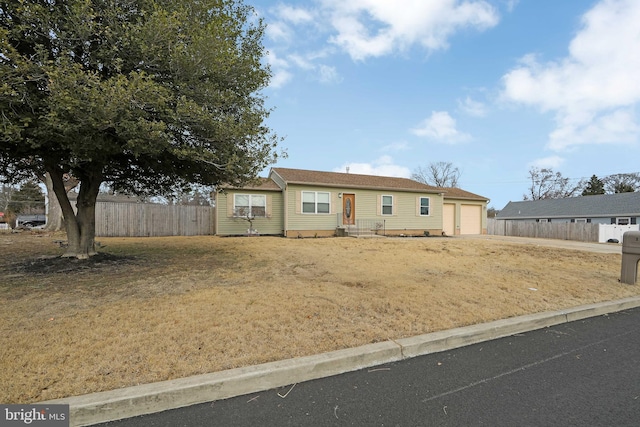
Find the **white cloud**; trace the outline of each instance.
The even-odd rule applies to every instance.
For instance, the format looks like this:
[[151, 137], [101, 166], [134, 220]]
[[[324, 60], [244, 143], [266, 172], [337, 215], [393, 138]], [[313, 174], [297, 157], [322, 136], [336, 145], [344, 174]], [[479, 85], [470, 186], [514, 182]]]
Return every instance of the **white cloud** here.
[[[385, 0], [317, 0], [316, 6], [310, 9], [281, 3], [266, 12], [266, 36], [274, 45], [269, 50], [277, 50], [281, 57], [285, 57], [306, 73], [312, 73], [314, 79], [322, 83], [338, 83], [342, 81], [339, 70], [327, 63], [326, 58], [321, 65], [318, 60], [341, 51], [347, 52], [354, 61], [402, 52], [414, 46], [421, 46], [429, 53], [436, 50], [447, 49], [450, 38], [458, 31], [468, 29], [483, 30], [497, 25], [499, 19], [497, 10], [486, 0], [396, 0], [392, 2]], [[286, 72], [279, 68], [273, 67], [275, 74], [273, 87], [279, 87], [293, 79], [294, 68], [289, 68]], [[317, 50], [319, 39], [325, 44]], [[315, 52], [309, 50], [310, 45], [316, 47]]]
[[403, 151], [409, 150], [410, 148], [409, 144], [405, 141], [397, 141], [382, 147], [380, 151], [390, 151], [394, 152]]
[[459, 131], [456, 127], [456, 121], [450, 116], [448, 112], [443, 112], [433, 111], [432, 115], [419, 124], [417, 128], [412, 129], [411, 132], [417, 136], [424, 137], [441, 142], [450, 144], [454, 144], [467, 141], [471, 139], [471, 136], [465, 133]]
[[289, 70], [289, 63], [285, 60], [280, 59], [273, 51], [269, 51], [266, 57], [266, 61], [270, 66], [273, 72], [273, 76], [271, 78], [269, 86], [273, 88], [279, 88], [283, 86], [291, 80], [293, 76]]
[[290, 22], [293, 24], [297, 25], [310, 22], [314, 20], [313, 14], [309, 11], [305, 9], [293, 7], [288, 5], [280, 4], [276, 9], [275, 13], [283, 20]]
[[509, 12], [512, 12], [518, 4], [520, 0], [504, 0], [506, 4], [506, 7]]
[[292, 37], [292, 32], [290, 28], [286, 24], [278, 22], [274, 22], [269, 24], [265, 29], [265, 33], [268, 38], [274, 41], [281, 42], [281, 41], [288, 42]]
[[528, 165], [530, 166], [540, 168], [547, 168], [556, 169], [560, 167], [564, 163], [564, 159], [558, 156], [554, 155], [555, 156], [551, 156], [544, 158], [542, 158], [535, 160]]
[[320, 65], [318, 68], [318, 75], [320, 83], [329, 84], [338, 83], [342, 81], [342, 78], [335, 67], [324, 65]]
[[462, 100], [458, 100], [459, 109], [469, 115], [476, 117], [485, 117], [487, 114], [487, 109], [486, 105], [480, 102], [474, 100], [469, 97], [465, 98], [467, 99]]
[[430, 51], [448, 48], [448, 39], [458, 30], [471, 27], [482, 30], [495, 26], [499, 20], [497, 10], [485, 0], [447, 0], [435, 1], [413, 0], [396, 0], [392, 2], [387, 0], [323, 0], [322, 3], [331, 18], [331, 24], [337, 33], [330, 38], [331, 42], [341, 47], [355, 60], [362, 60], [368, 57], [376, 57], [393, 53], [398, 50], [403, 50], [413, 45], [419, 45]]
[[559, 151], [584, 144], [635, 142], [640, 136], [640, 129], [634, 108], [640, 101], [640, 82], [637, 71], [640, 67], [640, 5], [637, 0], [602, 0], [582, 16], [582, 26], [569, 45], [569, 55], [559, 61], [542, 63], [536, 56], [526, 55], [519, 65], [503, 77], [504, 86], [502, 96], [506, 100], [538, 107], [544, 112], [555, 112], [556, 128], [549, 136], [548, 148]]
[[346, 172], [348, 167], [349, 173], [381, 176], [400, 177], [409, 178], [412, 172], [408, 168], [394, 164], [393, 160], [390, 156], [384, 155], [370, 163], [363, 163], [351, 162], [345, 163], [341, 166], [333, 170], [335, 172]]

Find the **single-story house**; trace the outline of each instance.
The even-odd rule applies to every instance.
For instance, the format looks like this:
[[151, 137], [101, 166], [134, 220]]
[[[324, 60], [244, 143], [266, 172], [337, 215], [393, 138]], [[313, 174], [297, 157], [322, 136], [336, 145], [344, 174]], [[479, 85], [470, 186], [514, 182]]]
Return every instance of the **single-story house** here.
[[241, 235], [255, 233], [263, 235], [279, 235], [287, 237], [304, 237], [346, 235], [355, 229], [386, 235], [440, 235], [481, 234], [486, 233], [487, 221], [487, 198], [456, 188], [442, 188], [426, 185], [413, 180], [402, 178], [282, 168], [272, 168], [267, 179], [262, 177], [257, 184], [240, 188], [221, 187], [216, 193], [215, 231], [219, 235]]
[[639, 224], [640, 216], [640, 192], [584, 196], [559, 199], [546, 199], [530, 201], [509, 202], [496, 216], [496, 220], [515, 220], [535, 222], [570, 223], [590, 223], [624, 225], [630, 225]]

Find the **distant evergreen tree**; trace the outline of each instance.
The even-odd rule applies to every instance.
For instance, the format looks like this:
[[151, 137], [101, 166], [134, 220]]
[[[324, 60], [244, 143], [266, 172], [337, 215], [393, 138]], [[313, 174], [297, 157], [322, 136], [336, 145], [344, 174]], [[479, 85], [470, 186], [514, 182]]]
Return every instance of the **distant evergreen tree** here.
[[583, 196], [596, 195], [605, 194], [605, 186], [603, 181], [599, 179], [596, 175], [593, 175], [587, 183], [585, 188], [582, 193]]
[[44, 195], [38, 184], [34, 181], [27, 181], [22, 185], [18, 191], [14, 192], [8, 205], [8, 210], [15, 214], [37, 214], [44, 213], [44, 208], [45, 202]]

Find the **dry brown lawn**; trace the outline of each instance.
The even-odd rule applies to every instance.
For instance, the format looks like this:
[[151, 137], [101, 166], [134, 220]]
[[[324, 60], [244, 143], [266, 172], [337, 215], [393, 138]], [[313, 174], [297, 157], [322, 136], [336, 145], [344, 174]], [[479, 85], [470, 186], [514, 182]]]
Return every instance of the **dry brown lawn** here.
[[102, 254], [86, 263], [51, 257], [63, 253], [53, 242], [62, 236], [23, 234], [0, 234], [0, 403], [27, 403], [188, 376], [400, 338], [503, 318], [638, 295], [638, 287], [619, 284], [620, 255], [598, 254], [486, 240], [446, 238], [396, 239], [359, 239], [347, 238], [313, 239], [191, 237], [187, 238], [101, 238]]

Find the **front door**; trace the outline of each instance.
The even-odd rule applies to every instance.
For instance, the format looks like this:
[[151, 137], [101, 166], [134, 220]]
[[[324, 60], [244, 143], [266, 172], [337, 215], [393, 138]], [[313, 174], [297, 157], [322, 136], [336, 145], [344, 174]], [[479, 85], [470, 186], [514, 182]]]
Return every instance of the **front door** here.
[[355, 225], [355, 194], [343, 194], [343, 225]]

